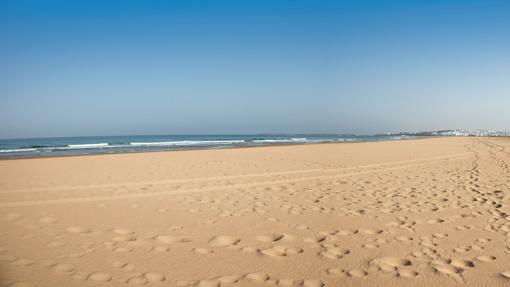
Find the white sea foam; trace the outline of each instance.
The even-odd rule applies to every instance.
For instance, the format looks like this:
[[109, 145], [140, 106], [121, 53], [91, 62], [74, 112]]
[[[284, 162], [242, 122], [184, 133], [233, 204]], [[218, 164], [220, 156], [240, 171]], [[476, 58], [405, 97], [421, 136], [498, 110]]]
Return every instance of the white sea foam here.
[[106, 147], [110, 144], [106, 143], [95, 143], [91, 144], [70, 144], [66, 146], [69, 148], [75, 149], [88, 148], [97, 148]]
[[28, 152], [33, 152], [37, 151], [44, 152], [58, 151], [69, 150], [88, 149], [109, 148], [115, 148], [124, 147], [127, 145], [110, 145], [107, 143], [96, 143], [92, 144], [70, 144], [66, 146], [50, 146], [30, 148], [7, 149], [0, 150], [0, 153], [5, 153]]
[[289, 139], [267, 139], [253, 140], [253, 142], [258, 143], [281, 143], [300, 142], [307, 142], [307, 139], [305, 138], [293, 138]]
[[36, 151], [39, 149], [35, 148], [21, 148], [19, 149], [6, 149], [0, 150], [0, 153], [7, 153], [24, 152]]
[[133, 146], [182, 146], [205, 145], [222, 145], [235, 144], [244, 143], [244, 140], [205, 140], [201, 141], [177, 141], [155, 142], [131, 142], [130, 145]]

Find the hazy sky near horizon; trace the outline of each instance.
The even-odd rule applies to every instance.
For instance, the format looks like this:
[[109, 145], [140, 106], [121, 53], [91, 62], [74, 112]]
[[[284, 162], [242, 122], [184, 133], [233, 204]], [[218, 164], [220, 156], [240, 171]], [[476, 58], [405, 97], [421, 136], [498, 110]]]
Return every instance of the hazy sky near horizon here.
[[278, 132], [299, 133], [369, 133], [459, 128], [466, 129], [510, 129], [510, 1], [485, 0], [371, 1], [264, 1], [132, 1], [124, 0], [52, 1], [0, 0], [0, 138], [86, 135], [242, 133]]

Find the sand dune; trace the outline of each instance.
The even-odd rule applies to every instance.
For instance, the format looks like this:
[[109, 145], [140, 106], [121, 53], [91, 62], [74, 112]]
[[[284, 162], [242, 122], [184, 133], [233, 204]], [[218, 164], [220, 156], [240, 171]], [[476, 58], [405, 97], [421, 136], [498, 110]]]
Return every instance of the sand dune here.
[[14, 160], [0, 160], [0, 286], [307, 286], [510, 286], [510, 140], [499, 138], [432, 138], [407, 141], [286, 146], [216, 150], [146, 153]]

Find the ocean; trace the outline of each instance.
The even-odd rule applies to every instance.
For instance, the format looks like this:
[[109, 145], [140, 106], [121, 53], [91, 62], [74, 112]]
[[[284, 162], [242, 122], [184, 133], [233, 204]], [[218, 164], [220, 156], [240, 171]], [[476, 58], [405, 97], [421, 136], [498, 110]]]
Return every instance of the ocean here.
[[256, 134], [252, 135], [158, 135], [112, 136], [66, 137], [18, 139], [0, 139], [0, 158], [40, 157], [72, 155], [101, 154], [133, 152], [162, 151], [239, 147], [259, 146], [281, 144], [306, 144], [326, 142], [353, 142], [407, 139], [413, 137], [402, 135], [367, 135], [301, 134]]

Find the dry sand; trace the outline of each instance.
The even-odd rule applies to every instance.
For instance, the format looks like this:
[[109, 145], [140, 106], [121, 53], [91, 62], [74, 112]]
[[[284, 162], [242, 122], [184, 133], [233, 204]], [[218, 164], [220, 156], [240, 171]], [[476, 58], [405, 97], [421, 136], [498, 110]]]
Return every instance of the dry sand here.
[[375, 143], [331, 144], [70, 157], [0, 161], [0, 286], [235, 286], [510, 286], [510, 162], [510, 140], [489, 138], [433, 138], [429, 139]]

